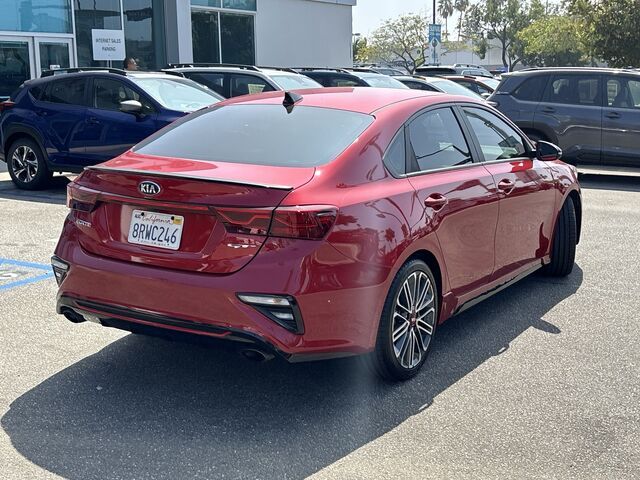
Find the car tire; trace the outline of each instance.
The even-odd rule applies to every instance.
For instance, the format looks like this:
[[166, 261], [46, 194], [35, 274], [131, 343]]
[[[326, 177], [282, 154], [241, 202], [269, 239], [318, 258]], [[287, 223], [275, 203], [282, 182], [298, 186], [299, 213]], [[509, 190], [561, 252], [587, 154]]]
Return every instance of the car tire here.
[[571, 197], [568, 197], [558, 215], [551, 247], [551, 262], [543, 267], [543, 273], [550, 276], [560, 277], [569, 275], [572, 271], [574, 265], [577, 240], [577, 224], [575, 206]]
[[391, 284], [381, 315], [376, 342], [375, 350], [363, 358], [369, 367], [382, 378], [389, 381], [403, 381], [415, 376], [425, 362], [436, 327], [438, 315], [438, 291], [434, 276], [429, 267], [422, 260], [411, 260], [402, 266]]
[[26, 190], [36, 190], [44, 188], [49, 184], [53, 174], [49, 170], [44, 155], [40, 147], [33, 139], [26, 137], [22, 137], [15, 141], [10, 147], [6, 158], [7, 162], [7, 167], [12, 180], [18, 188]]

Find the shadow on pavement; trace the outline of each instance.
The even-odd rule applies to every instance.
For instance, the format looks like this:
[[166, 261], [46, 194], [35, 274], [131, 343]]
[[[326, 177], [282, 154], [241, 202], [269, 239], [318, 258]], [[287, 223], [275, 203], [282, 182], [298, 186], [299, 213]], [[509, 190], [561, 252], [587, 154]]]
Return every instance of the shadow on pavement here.
[[302, 478], [330, 464], [394, 428], [432, 403], [435, 397], [490, 358], [504, 352], [515, 338], [531, 327], [550, 334], [561, 334], [560, 329], [541, 319], [553, 307], [577, 291], [584, 277], [578, 265], [567, 279], [549, 279], [539, 276], [530, 277], [439, 327], [431, 356], [420, 375], [405, 384], [384, 384], [375, 379], [353, 359], [291, 365], [278, 360], [258, 365], [224, 352], [131, 334], [56, 374], [16, 399], [0, 422], [16, 450], [28, 460], [57, 475], [76, 480], [130, 478]]
[[55, 176], [52, 180], [51, 186], [47, 189], [34, 191], [23, 190], [16, 188], [7, 173], [0, 178], [0, 199], [5, 199], [26, 201], [64, 205], [66, 202], [66, 187], [70, 180], [67, 176]]
[[596, 174], [579, 174], [579, 181], [583, 189], [613, 190], [618, 191], [640, 192], [640, 167], [638, 170], [638, 176], [623, 176]]

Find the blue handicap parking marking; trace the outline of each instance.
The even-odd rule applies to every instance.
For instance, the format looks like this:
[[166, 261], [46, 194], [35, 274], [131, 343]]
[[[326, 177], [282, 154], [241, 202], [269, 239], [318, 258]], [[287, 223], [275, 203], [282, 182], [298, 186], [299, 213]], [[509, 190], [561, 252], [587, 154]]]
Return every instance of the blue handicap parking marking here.
[[47, 279], [53, 276], [52, 268], [48, 265], [9, 259], [0, 257], [0, 291], [6, 290], [27, 284]]

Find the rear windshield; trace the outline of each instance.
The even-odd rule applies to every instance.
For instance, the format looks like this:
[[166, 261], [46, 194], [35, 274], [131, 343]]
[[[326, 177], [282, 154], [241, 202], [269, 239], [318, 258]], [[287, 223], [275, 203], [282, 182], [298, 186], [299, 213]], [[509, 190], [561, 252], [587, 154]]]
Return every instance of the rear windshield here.
[[226, 162], [261, 165], [300, 167], [318, 166], [330, 162], [354, 141], [375, 120], [372, 116], [355, 112], [316, 107], [294, 106], [290, 113], [281, 105], [248, 105], [244, 104], [212, 108], [195, 113], [175, 122], [169, 127], [153, 135], [133, 149], [141, 154], [218, 162]]
[[284, 90], [302, 89], [313, 88], [322, 88], [322, 85], [315, 81], [303, 75], [271, 75], [271, 79], [279, 86]]
[[429, 82], [433, 85], [440, 89], [446, 93], [465, 96], [478, 99], [484, 99], [479, 95], [458, 83], [445, 79], [439, 79]]
[[191, 80], [167, 75], [166, 77], [138, 77], [132, 76], [131, 79], [164, 107], [173, 110], [187, 112], [191, 112], [218, 102], [223, 98], [206, 87], [205, 87]]

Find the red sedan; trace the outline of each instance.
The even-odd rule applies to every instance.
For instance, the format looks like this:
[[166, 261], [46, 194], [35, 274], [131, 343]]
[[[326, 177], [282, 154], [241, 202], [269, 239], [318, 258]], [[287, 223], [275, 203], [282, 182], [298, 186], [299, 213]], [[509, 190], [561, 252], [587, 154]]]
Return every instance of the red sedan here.
[[278, 355], [292, 362], [362, 354], [384, 378], [409, 379], [423, 366], [436, 325], [540, 268], [552, 276], [570, 274], [581, 225], [581, 197], [575, 168], [560, 161], [560, 150], [544, 141], [535, 146], [507, 118], [486, 105], [468, 98], [406, 89], [340, 88], [287, 93], [277, 92], [236, 98], [185, 116], [110, 162], [88, 168], [68, 188], [69, 213], [52, 261], [58, 283], [57, 310], [73, 322], [89, 320], [134, 332], [205, 336], [235, 341], [248, 358], [263, 359]]

